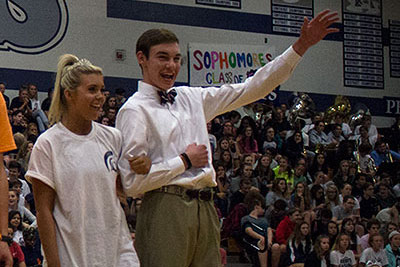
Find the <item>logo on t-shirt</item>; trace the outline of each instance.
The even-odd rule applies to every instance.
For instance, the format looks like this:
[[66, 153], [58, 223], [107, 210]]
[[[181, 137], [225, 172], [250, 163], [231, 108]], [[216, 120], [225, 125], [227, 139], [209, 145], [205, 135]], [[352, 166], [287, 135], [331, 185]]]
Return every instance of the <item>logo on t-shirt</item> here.
[[116, 164], [115, 160], [113, 156], [113, 152], [111, 151], [107, 151], [104, 156], [104, 161], [108, 171], [113, 171], [117, 172]]
[[340, 266], [346, 267], [350, 267], [352, 266], [352, 262], [351, 258], [347, 257], [342, 257], [344, 258], [340, 259]]

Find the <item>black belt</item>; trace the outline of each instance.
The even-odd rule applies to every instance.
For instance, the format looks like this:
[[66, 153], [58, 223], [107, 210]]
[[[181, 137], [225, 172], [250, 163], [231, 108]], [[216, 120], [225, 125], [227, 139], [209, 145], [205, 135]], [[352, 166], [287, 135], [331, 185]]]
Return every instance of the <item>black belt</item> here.
[[183, 198], [187, 197], [190, 199], [196, 199], [204, 201], [209, 201], [213, 200], [215, 192], [214, 188], [209, 188], [209, 187], [201, 189], [188, 189], [180, 186], [174, 185], [169, 185], [153, 190], [151, 191], [154, 192], [160, 192], [177, 195], [183, 197]]

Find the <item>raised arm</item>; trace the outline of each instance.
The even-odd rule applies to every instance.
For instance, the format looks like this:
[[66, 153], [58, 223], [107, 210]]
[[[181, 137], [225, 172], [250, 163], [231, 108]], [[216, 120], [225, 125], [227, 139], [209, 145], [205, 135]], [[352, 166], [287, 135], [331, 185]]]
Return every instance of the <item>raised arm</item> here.
[[305, 17], [300, 36], [293, 45], [280, 55], [257, 71], [253, 77], [247, 79], [244, 83], [236, 84], [224, 84], [220, 88], [212, 87], [201, 89], [204, 109], [207, 121], [209, 121], [216, 116], [253, 102], [266, 96], [274, 89], [278, 86], [282, 84], [290, 77], [301, 58], [308, 49], [323, 39], [327, 34], [340, 31], [335, 28], [329, 28], [334, 22], [338, 21], [337, 12], [332, 12], [326, 10], [318, 14], [310, 23]]

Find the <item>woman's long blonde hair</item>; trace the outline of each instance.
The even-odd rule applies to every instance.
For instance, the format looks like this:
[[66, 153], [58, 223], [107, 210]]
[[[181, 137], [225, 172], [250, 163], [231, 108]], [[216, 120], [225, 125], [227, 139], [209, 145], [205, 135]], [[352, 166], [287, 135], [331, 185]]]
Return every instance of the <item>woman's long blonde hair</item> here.
[[49, 112], [49, 118], [50, 124], [54, 124], [60, 121], [63, 115], [66, 111], [67, 107], [64, 95], [64, 89], [74, 90], [80, 85], [81, 81], [81, 74], [96, 74], [103, 75], [101, 68], [93, 65], [86, 59], [80, 59], [74, 55], [70, 54], [63, 54], [59, 59], [57, 67], [57, 71], [55, 84], [54, 89], [54, 93]]

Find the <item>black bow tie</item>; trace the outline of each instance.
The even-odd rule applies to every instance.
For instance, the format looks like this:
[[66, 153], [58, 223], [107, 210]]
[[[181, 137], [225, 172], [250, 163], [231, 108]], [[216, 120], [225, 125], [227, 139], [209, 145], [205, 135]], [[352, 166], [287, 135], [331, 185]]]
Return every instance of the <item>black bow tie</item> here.
[[171, 104], [173, 104], [175, 100], [177, 93], [175, 89], [173, 89], [168, 92], [159, 90], [158, 93], [160, 97], [160, 103], [163, 104], [167, 103], [168, 101]]

